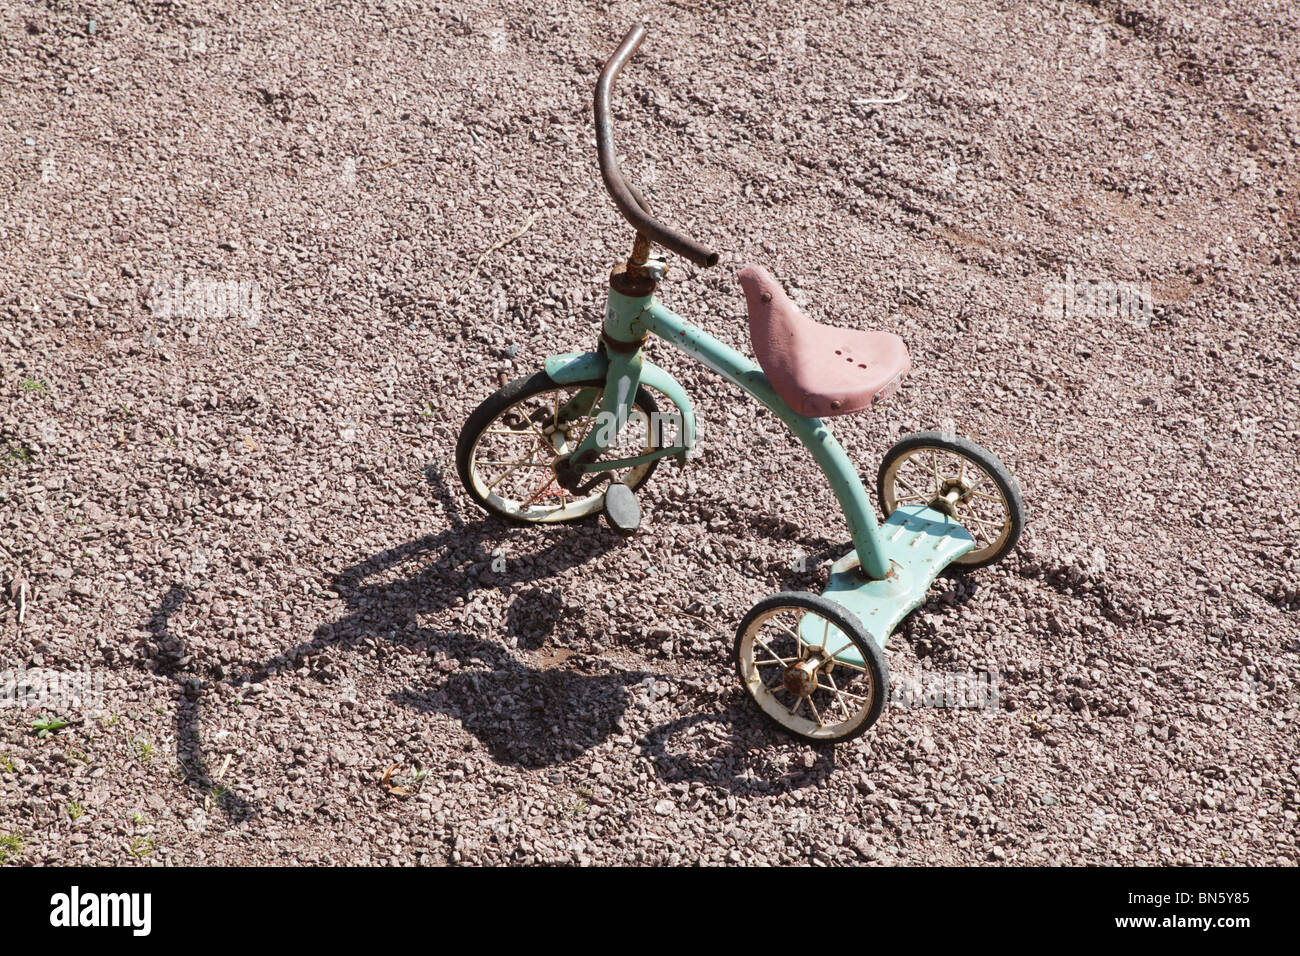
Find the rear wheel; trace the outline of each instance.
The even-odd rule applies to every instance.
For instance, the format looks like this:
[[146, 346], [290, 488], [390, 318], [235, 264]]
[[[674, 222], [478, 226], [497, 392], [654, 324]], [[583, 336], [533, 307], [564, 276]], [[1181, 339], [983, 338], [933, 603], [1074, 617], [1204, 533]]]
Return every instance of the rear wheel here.
[[[576, 450], [596, 422], [596, 412], [605, 384], [603, 378], [558, 385], [543, 371], [509, 382], [480, 405], [468, 418], [458, 438], [456, 458], [459, 477], [471, 497], [486, 509], [510, 521], [525, 524], [564, 523], [600, 513], [604, 503], [604, 484], [585, 494], [575, 494], [560, 485], [553, 465]], [[655, 434], [656, 402], [644, 388], [638, 388], [629, 420], [603, 457], [609, 459], [636, 457], [659, 448], [664, 436]], [[634, 490], [650, 478], [659, 460], [614, 471], [614, 478]]]
[[886, 518], [901, 505], [922, 505], [946, 513], [975, 537], [975, 547], [952, 563], [969, 568], [989, 565], [1003, 558], [1015, 545], [1024, 527], [1024, 507], [1017, 483], [995, 455], [970, 440], [937, 432], [924, 432], [905, 436], [884, 455], [877, 476], [877, 499]]

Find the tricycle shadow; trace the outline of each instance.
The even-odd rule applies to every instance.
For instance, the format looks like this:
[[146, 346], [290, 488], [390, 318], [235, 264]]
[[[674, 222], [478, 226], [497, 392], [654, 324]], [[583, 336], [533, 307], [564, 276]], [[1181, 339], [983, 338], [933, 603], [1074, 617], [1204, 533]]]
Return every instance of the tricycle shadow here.
[[[390, 700], [418, 711], [450, 715], [483, 744], [496, 762], [534, 769], [570, 762], [618, 731], [636, 685], [674, 677], [649, 670], [617, 668], [602, 659], [576, 654], [547, 641], [573, 610], [558, 591], [544, 589], [539, 580], [580, 566], [622, 544], [622, 540], [601, 527], [548, 528], [543, 548], [495, 563], [496, 547], [506, 529], [496, 518], [465, 523], [439, 474], [431, 469], [427, 477], [451, 527], [378, 553], [336, 574], [330, 583], [349, 611], [343, 618], [317, 627], [310, 639], [269, 658], [244, 663], [225, 678], [234, 687], [260, 683], [282, 673], [304, 670], [325, 683], [337, 682], [336, 652], [401, 647], [427, 656], [438, 678], [431, 686], [406, 688], [388, 695]], [[829, 753], [791, 772], [766, 766], [784, 759], [805, 760], [803, 748], [773, 747], [769, 729], [745, 708], [739, 692], [724, 713], [677, 719], [654, 730], [639, 742], [662, 779], [705, 782], [736, 792], [769, 792], [816, 782], [834, 767]], [[171, 588], [147, 625], [159, 648], [152, 666], [176, 680], [180, 691], [176, 715], [177, 749], [187, 783], [200, 793], [210, 794], [214, 787], [200, 730], [203, 654], [170, 633], [169, 621], [188, 597], [185, 588]], [[524, 660], [500, 637], [487, 638], [463, 628], [420, 625], [420, 618], [464, 606], [478, 590], [509, 590], [520, 585], [507, 610], [507, 632], [534, 661]], [[721, 752], [715, 732], [706, 755], [677, 753], [673, 745], [709, 721], [724, 725], [729, 738]], [[232, 820], [257, 815], [257, 806], [226, 791], [218, 804]]]
[[[620, 670], [572, 664], [568, 649], [543, 650], [555, 629], [575, 614], [559, 593], [537, 585], [542, 578], [558, 575], [600, 557], [620, 543], [612, 532], [588, 528], [550, 528], [540, 549], [504, 555], [495, 547], [507, 530], [496, 518], [463, 523], [439, 476], [431, 472], [430, 482], [445, 505], [451, 528], [384, 551], [338, 574], [331, 583], [349, 611], [342, 619], [320, 626], [308, 641], [254, 667], [248, 676], [255, 681], [281, 669], [310, 666], [315, 674], [330, 674], [330, 669], [312, 664], [313, 659], [333, 656], [333, 650], [375, 646], [376, 641], [428, 655], [433, 682], [426, 687], [407, 687], [388, 695], [390, 700], [418, 711], [443, 713], [454, 718], [501, 763], [537, 768], [569, 761], [611, 736], [626, 707], [627, 688], [655, 675], [643, 670]], [[482, 623], [471, 601], [481, 591], [511, 592], [522, 586], [509, 600], [505, 640], [491, 624]], [[459, 622], [434, 624], [420, 622], [464, 607]], [[524, 652], [540, 661], [522, 659], [510, 644]]]
[[[570, 762], [617, 733], [636, 686], [673, 677], [643, 668], [617, 668], [604, 659], [575, 653], [548, 640], [558, 629], [572, 625], [581, 611], [541, 581], [603, 557], [624, 541], [596, 522], [546, 529], [541, 550], [513, 553], [494, 565], [504, 527], [493, 518], [466, 524], [439, 471], [430, 467], [425, 477], [451, 528], [379, 554], [339, 574], [334, 587], [351, 611], [344, 619], [320, 628], [311, 641], [286, 656], [311, 656], [327, 646], [350, 646], [378, 635], [428, 653], [445, 677], [424, 688], [409, 687], [390, 695], [390, 700], [423, 712], [450, 715], [483, 744], [496, 762], [536, 769]], [[661, 777], [710, 783], [737, 792], [766, 792], [814, 782], [834, 768], [828, 753], [788, 774], [783, 768], [769, 778], [763, 764], [784, 758], [755, 756], [773, 749], [770, 729], [748, 709], [738, 692], [725, 713], [675, 720], [647, 734], [639, 743]], [[482, 589], [508, 591], [520, 587], [509, 601], [505, 633], [487, 638], [458, 627], [418, 626], [417, 618], [454, 609]], [[707, 721], [725, 725], [728, 743], [696, 764], [671, 746], [680, 734]], [[777, 747], [775, 753], [797, 753], [789, 759], [805, 760], [805, 749]], [[384, 574], [413, 563], [406, 575], [384, 580]], [[510, 637], [533, 660], [523, 660], [510, 646]]]
[[834, 746], [811, 747], [774, 739], [771, 728], [755, 715], [744, 694], [738, 690], [724, 713], [698, 713], [678, 718], [654, 729], [639, 741], [643, 754], [651, 761], [658, 776], [669, 783], [700, 783], [719, 788], [737, 796], [779, 793], [819, 784], [833, 773], [836, 766]]
[[[476, 554], [471, 564], [486, 565], [501, 529], [496, 520], [483, 520], [385, 552], [339, 576], [336, 589], [352, 611], [346, 618], [320, 629], [312, 641], [286, 656], [310, 657], [329, 646], [350, 646], [383, 633], [387, 640], [428, 652], [436, 678], [429, 687], [408, 687], [389, 695], [390, 700], [418, 711], [449, 715], [483, 744], [497, 763], [535, 769], [569, 763], [616, 734], [639, 686], [676, 677], [641, 667], [627, 668], [550, 643], [547, 639], [574, 611], [558, 592], [537, 586], [536, 567], [544, 567], [548, 575], [558, 574], [604, 555], [622, 541], [603, 528], [593, 535], [591, 527], [548, 529], [544, 548], [512, 558], [515, 570], [457, 576], [452, 562], [437, 559], [454, 535], [456, 555]], [[659, 776], [670, 782], [703, 782], [735, 793], [774, 792], [814, 783], [828, 775], [835, 765], [828, 750], [809, 758], [807, 748], [774, 746], [771, 731], [746, 705], [741, 692], [719, 703], [722, 712], [680, 718], [656, 728], [637, 741]], [[528, 584], [510, 600], [504, 634], [485, 637], [457, 628], [412, 625], [417, 617], [449, 610], [481, 588], [508, 588]], [[374, 577], [416, 558], [419, 566], [406, 576], [375, 585]], [[511, 648], [510, 636], [531, 659], [525, 660]], [[707, 749], [696, 746], [707, 737]]]

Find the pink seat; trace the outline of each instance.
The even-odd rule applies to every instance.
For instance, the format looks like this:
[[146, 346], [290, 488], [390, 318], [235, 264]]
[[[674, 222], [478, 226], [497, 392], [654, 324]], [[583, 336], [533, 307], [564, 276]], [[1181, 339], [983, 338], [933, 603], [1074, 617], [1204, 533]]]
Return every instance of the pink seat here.
[[911, 364], [906, 347], [899, 335], [883, 331], [864, 331], [819, 324], [802, 313], [765, 269], [749, 264], [737, 274], [747, 299], [751, 340], [758, 362], [778, 395], [798, 413], [811, 418], [842, 415], [868, 408], [887, 399], [897, 388]]

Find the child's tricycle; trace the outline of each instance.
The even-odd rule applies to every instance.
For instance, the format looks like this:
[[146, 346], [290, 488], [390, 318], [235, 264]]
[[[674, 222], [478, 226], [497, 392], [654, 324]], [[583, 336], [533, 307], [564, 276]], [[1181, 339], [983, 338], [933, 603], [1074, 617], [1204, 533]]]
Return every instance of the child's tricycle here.
[[[965, 439], [933, 431], [906, 436], [885, 454], [875, 486], [885, 521], [879, 524], [859, 475], [822, 419], [873, 408], [894, 393], [911, 364], [907, 349], [896, 333], [825, 326], [804, 315], [763, 268], [749, 264], [740, 271], [757, 365], [656, 301], [654, 294], [667, 266], [663, 257], [651, 253], [654, 243], [703, 267], [715, 266], [719, 255], [656, 220], [645, 197], [622, 177], [615, 158], [609, 102], [612, 84], [646, 32], [640, 25], [629, 31], [600, 74], [594, 95], [599, 164], [609, 195], [636, 232], [631, 255], [613, 269], [602, 334], [596, 350], [550, 356], [538, 372], [505, 385], [472, 413], [458, 438], [458, 473], [470, 495], [490, 511], [516, 523], [549, 524], [579, 520], [602, 512], [614, 530], [630, 535], [641, 523], [635, 493], [665, 457], [685, 464], [694, 445], [695, 420], [691, 402], [677, 381], [642, 355], [648, 336], [658, 335], [756, 398], [794, 431], [828, 479], [847, 522], [854, 548], [832, 565], [825, 594], [779, 593], [758, 602], [738, 626], [733, 660], [741, 684], [767, 717], [786, 730], [809, 741], [839, 741], [855, 737], [876, 721], [889, 694], [884, 642], [901, 619], [922, 602], [932, 581], [949, 564], [969, 568], [997, 562], [1014, 546], [1023, 528], [1023, 507], [1016, 483], [994, 455]], [[674, 411], [663, 416], [651, 392], [666, 396]]]

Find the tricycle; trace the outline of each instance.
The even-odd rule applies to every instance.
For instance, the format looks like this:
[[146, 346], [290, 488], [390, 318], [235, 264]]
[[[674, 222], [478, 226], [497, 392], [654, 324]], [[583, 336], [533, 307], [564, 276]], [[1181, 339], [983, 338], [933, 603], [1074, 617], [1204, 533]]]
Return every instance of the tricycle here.
[[[890, 694], [884, 644], [899, 622], [923, 601], [933, 580], [947, 568], [969, 569], [997, 562], [1015, 546], [1025, 521], [1018, 485], [994, 454], [948, 431], [907, 435], [886, 452], [876, 475], [876, 491], [883, 521], [878, 519], [857, 471], [824, 420], [875, 408], [896, 391], [911, 365], [908, 350], [897, 333], [823, 325], [805, 315], [764, 268], [747, 264], [737, 274], [747, 302], [750, 336], [757, 363], [687, 321], [655, 298], [668, 264], [656, 246], [706, 268], [718, 264], [718, 254], [655, 218], [647, 198], [620, 173], [614, 150], [610, 97], [617, 76], [645, 36], [644, 26], [630, 29], [599, 75], [594, 100], [598, 155], [603, 181], [616, 207], [637, 232], [629, 256], [613, 268], [600, 340], [594, 350], [549, 356], [538, 371], [504, 385], [469, 416], [457, 441], [457, 468], [468, 494], [490, 512], [512, 522], [548, 526], [602, 515], [620, 534], [636, 533], [642, 516], [636, 493], [667, 457], [684, 466], [692, 456], [696, 427], [692, 401], [674, 378], [644, 356], [650, 336], [661, 338], [748, 393], [792, 430], [828, 480], [848, 526], [853, 548], [832, 564], [824, 593], [782, 592], [759, 601], [738, 625], [732, 659], [739, 682], [763, 714], [780, 728], [806, 741], [839, 742], [858, 736], [878, 719]], [[673, 409], [661, 413], [653, 394], [665, 396]]]

